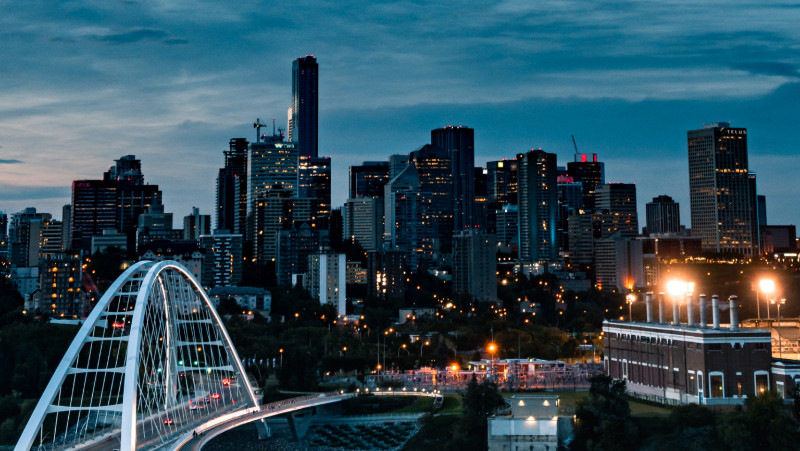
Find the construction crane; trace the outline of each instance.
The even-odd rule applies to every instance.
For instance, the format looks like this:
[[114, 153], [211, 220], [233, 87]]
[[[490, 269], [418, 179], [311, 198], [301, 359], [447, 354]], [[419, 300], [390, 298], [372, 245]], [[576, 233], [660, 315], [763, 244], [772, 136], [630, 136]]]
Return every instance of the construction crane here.
[[574, 156], [574, 161], [576, 162], [578, 161], [579, 153], [574, 135], [571, 135], [571, 137], [575, 153]]
[[266, 124], [262, 123], [260, 119], [261, 118], [257, 118], [253, 125], [253, 126], [257, 131], [257, 138], [256, 142], [260, 142], [261, 135], [260, 132], [260, 128], [265, 126]]

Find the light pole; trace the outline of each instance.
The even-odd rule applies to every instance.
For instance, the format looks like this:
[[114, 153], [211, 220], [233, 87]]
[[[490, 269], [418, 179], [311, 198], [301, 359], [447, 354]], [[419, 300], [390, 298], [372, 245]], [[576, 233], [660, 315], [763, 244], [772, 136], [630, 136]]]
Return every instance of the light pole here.
[[490, 343], [487, 348], [490, 353], [491, 357], [490, 374], [493, 380], [495, 379], [494, 370], [494, 355], [497, 348], [495, 344], [494, 343]]
[[281, 348], [279, 349], [280, 359], [280, 368], [282, 369], [283, 356], [283, 352], [284, 352], [283, 348]]
[[769, 303], [771, 303], [770, 296], [775, 290], [775, 284], [774, 280], [765, 278], [759, 281], [759, 286], [760, 290], [764, 292], [766, 297], [765, 301], [767, 302], [767, 319], [770, 319], [769, 307]]
[[400, 356], [400, 351], [405, 349], [408, 355], [407, 345], [405, 343], [398, 347], [398, 351], [397, 353], [398, 359]]
[[626, 301], [629, 307], [629, 321], [633, 323], [632, 316], [632, 306], [636, 301], [636, 295], [633, 293], [628, 293], [626, 296]]
[[770, 299], [770, 303], [777, 305], [777, 313], [778, 317], [777, 318], [778, 322], [777, 329], [779, 341], [779, 358], [782, 358], [782, 341], [780, 327], [780, 310], [781, 306], [785, 304], [786, 300], [785, 298], [777, 299]]

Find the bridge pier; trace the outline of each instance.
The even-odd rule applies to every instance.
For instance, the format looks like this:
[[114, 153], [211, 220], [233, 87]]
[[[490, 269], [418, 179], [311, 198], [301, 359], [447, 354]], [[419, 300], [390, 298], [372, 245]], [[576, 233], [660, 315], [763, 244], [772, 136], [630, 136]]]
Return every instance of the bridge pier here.
[[312, 417], [314, 413], [314, 408], [310, 409], [304, 409], [287, 414], [287, 418], [292, 436], [295, 441], [299, 440], [306, 435], [312, 421]]
[[271, 437], [271, 431], [264, 418], [254, 422], [255, 423], [259, 440], [263, 440], [267, 439]]

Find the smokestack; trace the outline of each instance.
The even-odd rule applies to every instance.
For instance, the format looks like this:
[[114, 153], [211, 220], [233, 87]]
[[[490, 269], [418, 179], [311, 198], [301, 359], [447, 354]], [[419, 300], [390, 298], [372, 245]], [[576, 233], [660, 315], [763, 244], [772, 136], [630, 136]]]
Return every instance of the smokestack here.
[[693, 297], [693, 293], [686, 293], [687, 313], [687, 324], [690, 326], [695, 326], [694, 315]]
[[680, 324], [679, 311], [679, 303], [680, 301], [674, 296], [672, 296], [673, 312], [673, 320], [672, 324], [674, 325], [678, 325]]
[[652, 292], [646, 292], [645, 294], [646, 310], [646, 320], [649, 324], [653, 322], [653, 317]]
[[665, 323], [665, 293], [661, 292], [658, 294], [659, 308], [659, 323]]
[[707, 328], [706, 307], [706, 294], [699, 294], [699, 300], [700, 328]]
[[738, 296], [734, 295], [729, 296], [730, 320], [730, 327], [731, 331], [735, 331], [739, 329], [738, 306]]
[[713, 329], [717, 330], [720, 328], [719, 307], [719, 295], [712, 295], [712, 309], [713, 325]]

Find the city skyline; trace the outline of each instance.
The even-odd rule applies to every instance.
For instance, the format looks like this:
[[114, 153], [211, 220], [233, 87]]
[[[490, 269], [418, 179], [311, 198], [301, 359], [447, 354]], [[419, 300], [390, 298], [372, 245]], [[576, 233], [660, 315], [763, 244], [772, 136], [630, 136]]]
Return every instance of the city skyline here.
[[[606, 164], [607, 180], [637, 183], [639, 215], [644, 218], [644, 204], [664, 193], [683, 205], [681, 223], [690, 228], [686, 132], [720, 120], [749, 129], [749, 169], [757, 173], [759, 194], [766, 195], [769, 224], [798, 224], [798, 214], [781, 185], [800, 166], [792, 148], [793, 100], [800, 91], [796, 26], [799, 9], [779, 5], [747, 7], [726, 4], [726, 32], [710, 32], [700, 25], [718, 13], [718, 4], [695, 5], [679, 1], [628, 8], [597, 4], [588, 9], [565, 3], [436, 6], [369, 5], [356, 23], [344, 4], [340, 11], [313, 4], [287, 7], [273, 12], [262, 6], [239, 5], [235, 11], [202, 2], [184, 10], [178, 5], [39, 5], [8, 5], [11, 11], [0, 20], [7, 32], [0, 92], [0, 210], [10, 214], [30, 206], [60, 217], [61, 206], [69, 202], [71, 181], [96, 177], [113, 160], [130, 153], [141, 159], [146, 182], [162, 187], [166, 209], [181, 218], [197, 205], [205, 215], [214, 211], [214, 176], [224, 161], [222, 153], [231, 138], [244, 137], [253, 142], [252, 120], [274, 117], [283, 129], [291, 99], [291, 61], [307, 53], [315, 55], [321, 67], [319, 155], [332, 156], [333, 206], [339, 208], [347, 197], [347, 167], [415, 150], [427, 142], [430, 129], [462, 124], [475, 129], [476, 166], [538, 148], [557, 154], [561, 167], [573, 159], [571, 135], [575, 135], [580, 153], [595, 153]], [[461, 10], [462, 16], [449, 17], [450, 10]]]

